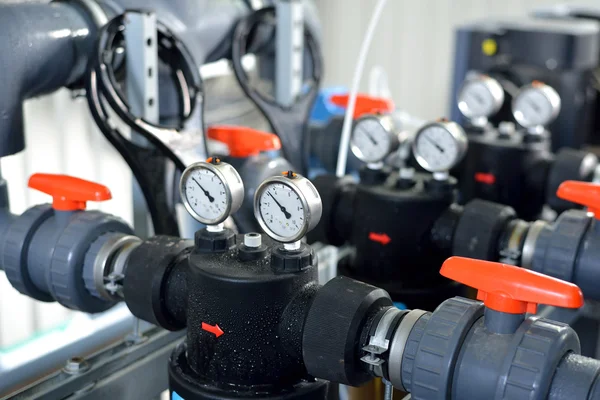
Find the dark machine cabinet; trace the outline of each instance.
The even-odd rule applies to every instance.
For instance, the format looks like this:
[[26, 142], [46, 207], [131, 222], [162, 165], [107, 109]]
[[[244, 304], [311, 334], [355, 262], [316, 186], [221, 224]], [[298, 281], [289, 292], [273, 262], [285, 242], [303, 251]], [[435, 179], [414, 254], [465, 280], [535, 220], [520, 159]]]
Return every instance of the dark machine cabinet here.
[[[592, 21], [569, 21], [525, 19], [510, 20], [486, 20], [462, 26], [456, 30], [455, 57], [451, 100], [451, 119], [464, 125], [466, 121], [458, 109], [456, 98], [462, 83], [469, 72], [474, 71], [491, 75], [501, 83], [505, 90], [505, 103], [498, 114], [489, 120], [493, 123], [504, 121], [513, 121], [510, 104], [513, 96], [518, 88], [535, 80], [541, 81], [553, 87], [559, 94], [562, 100], [562, 106], [559, 116], [548, 128], [552, 135], [552, 151], [565, 147], [580, 148], [593, 136], [594, 115], [596, 104], [596, 91], [592, 86], [593, 72], [599, 65], [600, 29], [598, 24]], [[495, 45], [484, 51], [486, 41], [491, 42]]]

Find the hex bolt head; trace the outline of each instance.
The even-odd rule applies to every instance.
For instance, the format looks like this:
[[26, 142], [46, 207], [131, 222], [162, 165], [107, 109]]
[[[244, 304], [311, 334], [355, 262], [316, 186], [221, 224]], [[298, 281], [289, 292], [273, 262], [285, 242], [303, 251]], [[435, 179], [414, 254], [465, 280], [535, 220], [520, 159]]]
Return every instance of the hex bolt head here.
[[89, 363], [85, 359], [81, 357], [73, 357], [66, 361], [63, 371], [69, 374], [78, 374], [86, 372], [90, 367]]
[[258, 233], [248, 233], [244, 235], [244, 245], [251, 248], [257, 248], [261, 246], [262, 242], [262, 238], [260, 234]]

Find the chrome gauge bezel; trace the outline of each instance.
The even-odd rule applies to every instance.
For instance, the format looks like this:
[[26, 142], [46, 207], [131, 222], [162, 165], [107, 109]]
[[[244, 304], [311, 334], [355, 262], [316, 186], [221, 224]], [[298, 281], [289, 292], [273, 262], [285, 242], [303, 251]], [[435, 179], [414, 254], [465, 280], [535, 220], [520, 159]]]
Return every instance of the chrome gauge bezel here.
[[[452, 121], [436, 121], [425, 125], [418, 130], [412, 143], [412, 150], [416, 160], [420, 166], [429, 172], [433, 173], [440, 172], [447, 172], [459, 163], [466, 154], [468, 147], [468, 139], [466, 133], [460, 125]], [[432, 127], [439, 127], [447, 131], [452, 137], [457, 145], [457, 153], [455, 158], [450, 166], [446, 168], [433, 168], [425, 157], [421, 155], [418, 147], [419, 137]]]
[[[496, 114], [503, 106], [505, 99], [504, 89], [497, 80], [487, 75], [477, 73], [467, 77], [462, 84], [458, 92], [457, 99], [458, 108], [465, 117], [469, 119], [477, 119], [484, 118], [486, 119]], [[466, 90], [473, 84], [483, 84], [489, 92], [493, 101], [493, 108], [486, 114], [477, 115], [469, 106], [467, 102], [461, 99]]]
[[[244, 195], [244, 188], [242, 180], [238, 172], [229, 164], [221, 161], [217, 163], [202, 161], [189, 165], [183, 172], [181, 176], [179, 188], [181, 199], [186, 209], [191, 216], [198, 221], [206, 225], [216, 225], [225, 221], [228, 217], [239, 209], [243, 201]], [[217, 218], [211, 219], [204, 218], [195, 211], [187, 198], [185, 185], [192, 174], [201, 169], [208, 170], [215, 174], [222, 182], [226, 198], [226, 208], [223, 214]]]
[[[308, 232], [316, 227], [322, 215], [322, 204], [320, 196], [317, 190], [311, 182], [303, 176], [294, 173], [292, 178], [286, 175], [271, 177], [262, 182], [257, 189], [254, 198], [254, 210], [255, 216], [259, 224], [265, 233], [273, 239], [282, 243], [292, 243], [302, 239]], [[263, 216], [260, 208], [262, 195], [272, 184], [283, 184], [290, 188], [299, 198], [303, 208], [303, 215], [304, 219], [300, 230], [295, 235], [288, 237], [281, 236], [270, 229]]]
[[[560, 96], [555, 89], [548, 85], [537, 81], [535, 81], [530, 84], [521, 87], [513, 99], [511, 105], [511, 110], [513, 117], [518, 124], [527, 129], [547, 126], [554, 121], [559, 114], [561, 109], [561, 101]], [[522, 111], [516, 110], [517, 103], [520, 97], [531, 90], [535, 90], [540, 92], [548, 101], [552, 109], [552, 112], [545, 122], [540, 124], [532, 123], [523, 115]]]

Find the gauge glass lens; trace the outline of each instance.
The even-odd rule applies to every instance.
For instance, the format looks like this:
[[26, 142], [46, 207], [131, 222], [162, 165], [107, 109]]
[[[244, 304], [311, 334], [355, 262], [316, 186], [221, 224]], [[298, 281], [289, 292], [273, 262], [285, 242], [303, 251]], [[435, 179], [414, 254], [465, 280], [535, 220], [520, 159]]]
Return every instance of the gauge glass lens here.
[[377, 162], [383, 160], [387, 155], [391, 145], [391, 139], [390, 134], [382, 124], [377, 119], [371, 118], [358, 121], [353, 130], [352, 145], [352, 152], [361, 160], [368, 163]]
[[496, 108], [496, 104], [494, 96], [487, 85], [480, 81], [474, 81], [465, 84], [459, 95], [459, 108], [467, 118], [488, 117], [492, 115]]
[[515, 99], [514, 108], [514, 115], [516, 120], [523, 126], [527, 128], [548, 124], [552, 118], [554, 110], [550, 100], [540, 91], [532, 88], [523, 92]]
[[435, 125], [421, 131], [417, 138], [416, 147], [418, 155], [425, 161], [423, 167], [431, 172], [446, 171], [453, 167], [460, 155], [460, 149], [455, 137], [446, 129], [440, 126]]
[[198, 216], [204, 220], [202, 222], [219, 220], [225, 216], [227, 209], [227, 203], [228, 199], [224, 185], [220, 178], [212, 171], [204, 168], [199, 168], [190, 172], [186, 179], [185, 186], [185, 196], [189, 206]]
[[283, 238], [292, 238], [298, 235], [302, 230], [306, 218], [304, 206], [299, 196], [290, 186], [280, 183], [272, 183], [265, 188], [260, 196], [259, 210], [262, 218], [266, 226], [275, 234]]

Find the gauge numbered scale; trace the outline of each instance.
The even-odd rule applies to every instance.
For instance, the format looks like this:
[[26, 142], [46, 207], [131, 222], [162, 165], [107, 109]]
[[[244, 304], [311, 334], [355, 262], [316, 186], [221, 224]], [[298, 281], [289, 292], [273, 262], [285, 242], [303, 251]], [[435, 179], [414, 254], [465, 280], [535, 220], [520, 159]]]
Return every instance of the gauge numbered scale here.
[[230, 164], [221, 161], [217, 158], [210, 158], [205, 162], [194, 163], [185, 169], [180, 180], [180, 192], [183, 203], [188, 212], [198, 221], [209, 226], [220, 226], [229, 216], [240, 208], [244, 195], [244, 187], [240, 175]]
[[320, 219], [322, 212], [322, 206], [320, 197], [315, 187], [309, 180], [289, 170], [280, 176], [276, 176], [266, 179], [256, 190], [254, 204], [255, 215], [264, 232], [275, 240], [284, 243], [297, 243], [311, 230], [316, 226]]
[[512, 105], [512, 112], [515, 119], [519, 124], [525, 128], [532, 130], [541, 130], [550, 123], [558, 116], [561, 106], [561, 99], [557, 92], [551, 87], [539, 81], [534, 82], [521, 88], [513, 100]]
[[501, 108], [504, 102], [504, 90], [498, 81], [486, 75], [480, 74], [474, 74], [467, 78], [463, 83], [458, 95], [458, 107], [462, 114], [474, 122], [480, 124], [486, 124], [488, 118], [497, 113]]
[[362, 116], [356, 121], [352, 131], [351, 142], [351, 149], [354, 155], [360, 160], [368, 164], [376, 164], [381, 162], [392, 152], [398, 147], [399, 141], [397, 136], [394, 131], [393, 119], [388, 115], [374, 115]]
[[434, 177], [447, 178], [447, 172], [461, 161], [466, 152], [468, 143], [466, 134], [460, 125], [454, 122], [448, 121], [438, 121], [423, 126], [416, 134], [413, 143], [413, 152], [418, 163], [427, 171], [434, 173]]

